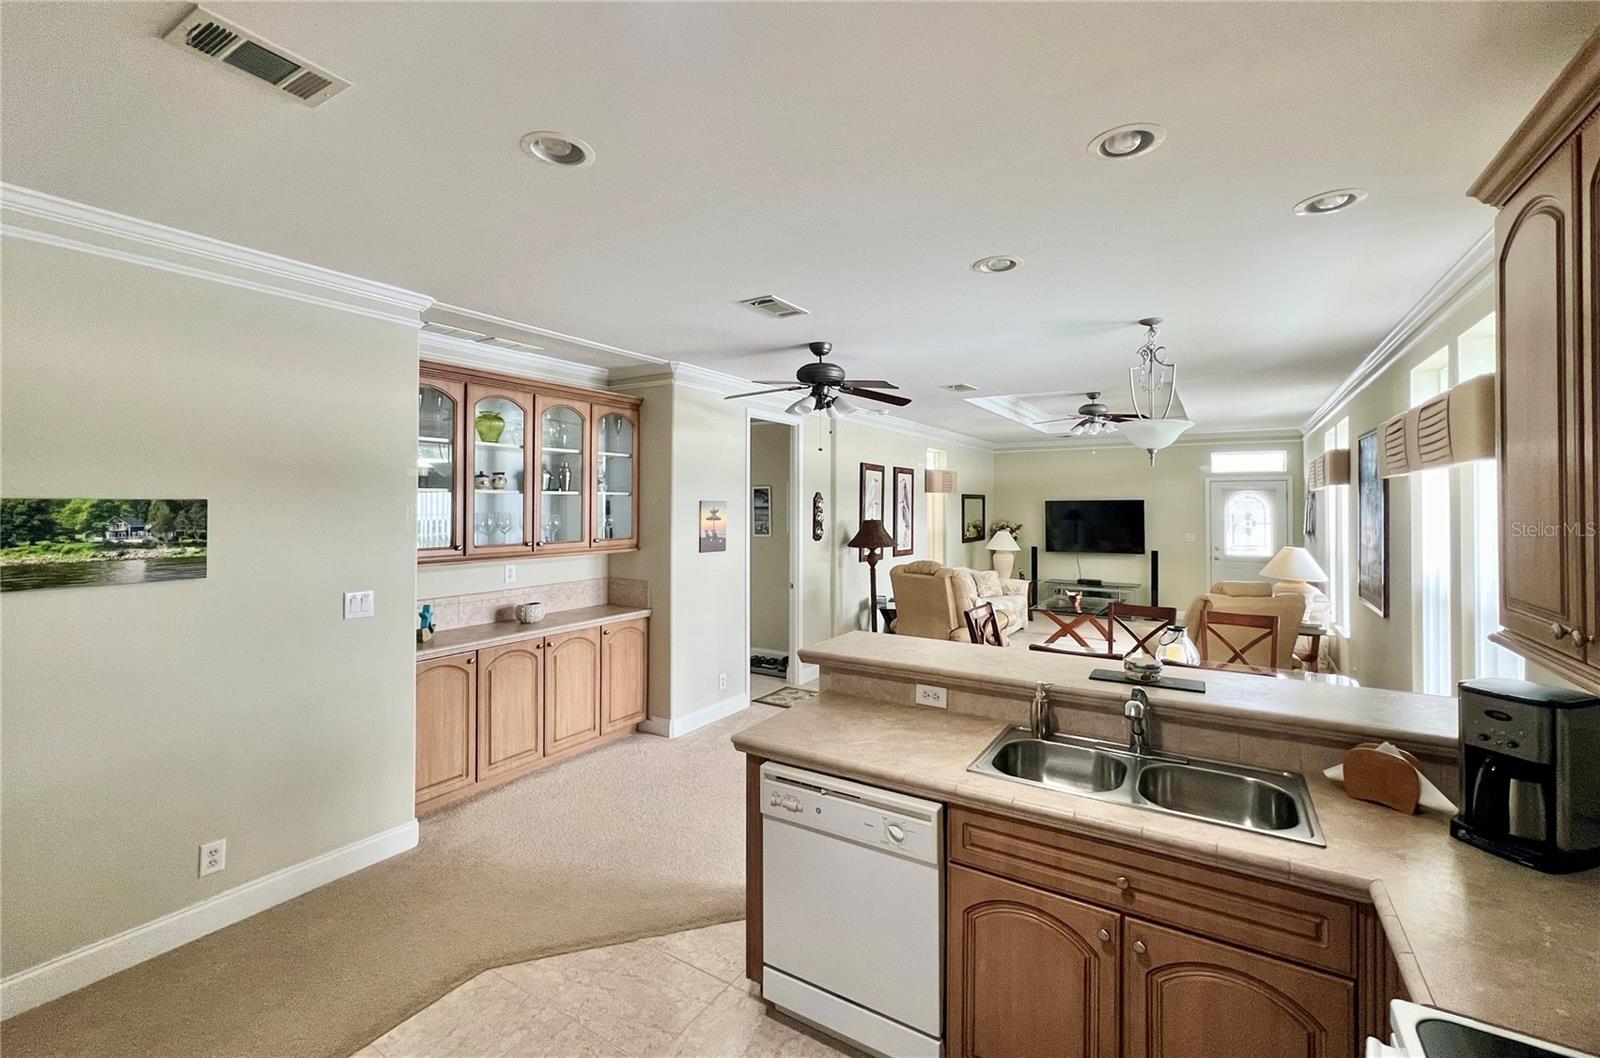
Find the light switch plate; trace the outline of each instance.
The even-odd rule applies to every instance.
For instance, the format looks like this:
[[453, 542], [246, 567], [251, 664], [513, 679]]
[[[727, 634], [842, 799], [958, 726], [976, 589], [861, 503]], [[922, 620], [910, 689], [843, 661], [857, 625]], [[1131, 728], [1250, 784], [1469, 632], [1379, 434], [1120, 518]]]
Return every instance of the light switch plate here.
[[1196, 542], [1197, 538], [1197, 534], [1194, 532], [1186, 532], [1184, 537], [1185, 542]]
[[515, 564], [508, 563], [504, 567], [504, 584], [511, 584], [515, 583], [517, 579], [517, 568]]
[[344, 620], [374, 617], [374, 592], [370, 590], [344, 593]]
[[917, 704], [938, 708], [946, 708], [946, 688], [920, 684], [916, 684], [915, 691]]

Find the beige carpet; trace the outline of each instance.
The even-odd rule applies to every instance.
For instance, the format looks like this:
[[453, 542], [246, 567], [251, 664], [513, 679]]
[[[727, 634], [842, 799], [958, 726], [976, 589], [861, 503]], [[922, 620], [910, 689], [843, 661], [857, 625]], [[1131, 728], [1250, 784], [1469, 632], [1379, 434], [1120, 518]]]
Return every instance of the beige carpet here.
[[419, 847], [15, 1018], [0, 1025], [0, 1050], [6, 1057], [84, 1055], [124, 1058], [190, 1058], [194, 1056], [347, 1056], [469, 978], [492, 966], [740, 918], [743, 914], [743, 758], [727, 741], [734, 731], [778, 712], [770, 706], [756, 706], [676, 741], [638, 735], [423, 819]]

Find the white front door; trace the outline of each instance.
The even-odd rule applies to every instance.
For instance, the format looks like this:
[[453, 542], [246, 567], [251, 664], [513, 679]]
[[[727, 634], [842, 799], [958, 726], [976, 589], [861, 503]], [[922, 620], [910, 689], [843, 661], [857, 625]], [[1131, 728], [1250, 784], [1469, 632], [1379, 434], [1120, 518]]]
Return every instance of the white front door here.
[[1260, 570], [1288, 541], [1288, 483], [1280, 479], [1244, 480], [1213, 479], [1209, 482], [1208, 503], [1209, 516], [1210, 582], [1260, 579]]

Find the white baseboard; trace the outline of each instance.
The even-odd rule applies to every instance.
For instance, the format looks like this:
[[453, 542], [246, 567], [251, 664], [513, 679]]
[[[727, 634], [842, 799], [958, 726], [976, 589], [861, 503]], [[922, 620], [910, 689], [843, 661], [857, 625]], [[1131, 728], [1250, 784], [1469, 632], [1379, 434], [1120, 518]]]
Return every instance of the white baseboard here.
[[416, 846], [420, 829], [414, 819], [398, 826], [234, 887], [207, 899], [0, 979], [0, 1020], [12, 1016], [69, 993], [316, 888]]
[[679, 737], [738, 712], [750, 706], [747, 693], [741, 693], [681, 717], [665, 718], [652, 716], [639, 725], [639, 730], [649, 734], [673, 738]]

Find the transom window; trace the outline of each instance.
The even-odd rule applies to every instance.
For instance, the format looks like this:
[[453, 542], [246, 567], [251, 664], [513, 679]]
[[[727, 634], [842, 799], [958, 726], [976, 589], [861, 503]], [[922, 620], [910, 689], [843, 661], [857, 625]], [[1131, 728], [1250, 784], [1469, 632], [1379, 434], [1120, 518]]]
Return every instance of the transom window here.
[[1224, 508], [1223, 519], [1225, 552], [1230, 557], [1268, 557], [1271, 553], [1270, 542], [1272, 538], [1271, 506], [1265, 496], [1256, 491], [1240, 491], [1230, 496]]
[[1215, 474], [1281, 473], [1286, 471], [1288, 466], [1288, 454], [1286, 450], [1251, 450], [1247, 451], [1215, 451], [1211, 453], [1210, 473]]

